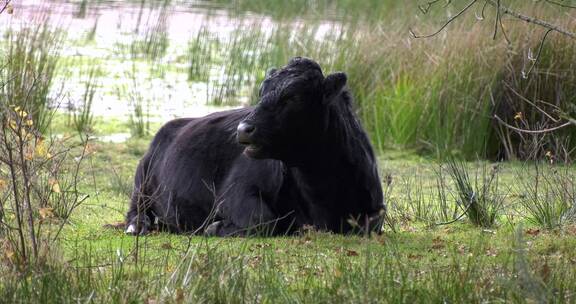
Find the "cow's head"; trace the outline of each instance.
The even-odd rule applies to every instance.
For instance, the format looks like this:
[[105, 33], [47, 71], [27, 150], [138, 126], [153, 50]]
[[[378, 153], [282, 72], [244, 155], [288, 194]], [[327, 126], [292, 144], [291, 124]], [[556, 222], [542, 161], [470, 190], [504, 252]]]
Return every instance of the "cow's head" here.
[[252, 113], [240, 123], [237, 129], [237, 138], [239, 143], [245, 146], [244, 154], [253, 158], [270, 158], [288, 161], [312, 148], [313, 144], [319, 141], [325, 128], [325, 118], [327, 114], [327, 109], [342, 91], [346, 83], [346, 75], [342, 73], [336, 73], [324, 77], [319, 65], [312, 60], [299, 57], [295, 57], [284, 67], [277, 70], [272, 69], [268, 73], [260, 88], [260, 100]]

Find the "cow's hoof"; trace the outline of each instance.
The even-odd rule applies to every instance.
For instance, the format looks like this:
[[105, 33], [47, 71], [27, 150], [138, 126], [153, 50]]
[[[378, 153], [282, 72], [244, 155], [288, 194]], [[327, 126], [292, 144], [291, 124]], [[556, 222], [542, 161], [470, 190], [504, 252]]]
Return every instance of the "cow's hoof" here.
[[129, 224], [125, 231], [124, 231], [126, 234], [133, 235], [141, 234], [141, 231], [138, 230], [141, 230], [137, 228], [136, 225], [137, 224]]
[[237, 237], [246, 236], [246, 230], [242, 229], [235, 225], [231, 222], [227, 220], [220, 221], [216, 221], [209, 225], [204, 231], [204, 235], [208, 236], [231, 237]]
[[148, 234], [149, 230], [146, 225], [142, 225], [139, 227], [138, 228], [136, 224], [130, 224], [125, 231], [126, 234], [131, 235], [144, 235]]
[[219, 232], [223, 224], [222, 221], [216, 221], [211, 224], [205, 229], [204, 234], [207, 236], [218, 236], [219, 234]]
[[130, 225], [129, 225], [125, 231], [126, 234], [133, 235], [137, 234], [136, 231], [137, 233], [136, 225], [132, 224]]

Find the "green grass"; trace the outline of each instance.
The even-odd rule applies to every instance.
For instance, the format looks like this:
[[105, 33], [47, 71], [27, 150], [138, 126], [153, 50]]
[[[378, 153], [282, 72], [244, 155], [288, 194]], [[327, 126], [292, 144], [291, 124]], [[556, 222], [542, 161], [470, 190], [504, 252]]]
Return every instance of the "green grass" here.
[[402, 13], [406, 15], [413, 15], [417, 9], [417, 1], [402, 3], [394, 1], [385, 1], [371, 0], [365, 1], [343, 0], [332, 1], [328, 0], [313, 1], [303, 0], [282, 1], [278, 3], [262, 0], [217, 0], [212, 2], [233, 12], [241, 15], [253, 13], [270, 16], [278, 20], [287, 20], [302, 17], [312, 19], [345, 20], [355, 20], [362, 19], [371, 22], [376, 22], [384, 18], [388, 18], [396, 13]]
[[524, 195], [519, 200], [521, 206], [526, 210], [529, 215], [529, 220], [534, 223], [547, 229], [553, 229], [563, 225], [565, 221], [574, 221], [576, 206], [576, 198], [574, 195], [574, 173], [571, 167], [566, 167], [560, 166], [551, 168], [547, 166], [542, 166], [538, 163], [534, 163], [527, 168], [518, 168], [519, 172], [524, 172], [524, 174], [519, 174], [518, 184], [516, 185]]
[[[156, 60], [165, 56], [170, 42], [168, 38], [167, 27], [168, 9], [170, 2], [170, 0], [163, 1], [157, 17], [153, 20], [148, 20], [141, 37], [135, 37], [130, 47], [130, 51], [133, 58], [139, 57], [140, 54], [152, 61]], [[139, 29], [135, 29], [136, 34], [138, 34]]]
[[[137, 238], [125, 235], [122, 231], [103, 226], [122, 221], [128, 206], [131, 183], [136, 165], [151, 140], [147, 137], [116, 144], [94, 141], [87, 147], [89, 158], [84, 162], [78, 191], [91, 195], [75, 212], [66, 225], [59, 240], [51, 246], [46, 265], [23, 272], [14, 271], [4, 256], [0, 266], [3, 276], [0, 280], [0, 298], [8, 302], [28, 302], [57, 303], [75, 301], [102, 303], [122, 303], [151, 301], [175, 303], [192, 302], [248, 302], [259, 301], [267, 303], [311, 302], [326, 303], [386, 302], [403, 303], [512, 301], [517, 302], [547, 301], [552, 302], [576, 302], [576, 226], [571, 221], [549, 229], [532, 221], [530, 212], [518, 206], [517, 199], [523, 188], [510, 193], [500, 192], [505, 198], [502, 209], [498, 211], [493, 226], [488, 229], [475, 226], [464, 218], [448, 225], [436, 225], [443, 221], [442, 208], [452, 209], [457, 203], [458, 191], [445, 170], [443, 177], [447, 207], [441, 207], [436, 193], [440, 167], [435, 162], [408, 151], [391, 151], [379, 157], [381, 176], [391, 183], [383, 182], [387, 195], [390, 220], [383, 234], [369, 238], [342, 236], [310, 231], [299, 236], [268, 238], [213, 238], [159, 233]], [[499, 190], [514, 186], [523, 167], [523, 163], [504, 163], [499, 166]], [[472, 176], [487, 166], [487, 162], [462, 163]], [[71, 127], [61, 126], [59, 131], [74, 134]], [[411, 205], [419, 201], [422, 205], [419, 210]]]
[[[73, 239], [66, 245], [91, 257], [70, 255], [71, 269], [80, 268], [79, 273], [65, 273], [64, 298], [92, 296], [95, 302], [125, 302], [157, 299], [161, 301], [178, 302], [181, 296], [187, 301], [238, 302], [260, 300], [264, 302], [373, 302], [412, 303], [515, 300], [526, 301], [545, 299], [549, 301], [574, 301], [574, 271], [569, 269], [576, 244], [572, 235], [559, 236], [551, 234], [542, 234], [535, 237], [523, 236], [524, 240], [516, 240], [512, 231], [499, 231], [499, 235], [483, 233], [470, 227], [457, 227], [437, 231], [390, 233], [369, 240], [353, 237], [345, 237], [314, 233], [294, 238], [256, 239], [228, 239], [224, 240], [157, 235], [140, 239], [139, 265], [134, 258], [135, 239], [118, 233], [91, 234], [84, 242]], [[36, 282], [36, 288], [47, 286], [50, 292], [56, 291], [50, 282]], [[526, 256], [516, 251], [530, 241]]]
[[[576, 302], [576, 218], [574, 166], [539, 163], [543, 171], [535, 171], [533, 162], [510, 162], [498, 164], [498, 179], [486, 180], [482, 170], [493, 165], [487, 161], [464, 162], [458, 176], [466, 171], [465, 185], [451, 178], [449, 169], [437, 160], [456, 158], [546, 158], [557, 163], [572, 156], [561, 153], [574, 147], [574, 127], [538, 140], [539, 146], [533, 147], [533, 138], [524, 138], [496, 126], [491, 117], [495, 113], [520, 127], [537, 128], [551, 123], [514, 92], [538, 102], [540, 106], [557, 117], [556, 106], [574, 118], [576, 46], [561, 37], [551, 37], [544, 49], [540, 62], [529, 79], [520, 77], [525, 65], [524, 51], [537, 45], [540, 32], [524, 25], [509, 24], [512, 45], [491, 39], [491, 26], [475, 23], [473, 16], [452, 25], [445, 34], [427, 40], [409, 40], [407, 32], [409, 24], [421, 32], [428, 32], [445, 17], [444, 9], [415, 19], [418, 10], [414, 4], [400, 5], [391, 1], [297, 1], [226, 0], [217, 2], [236, 14], [239, 21], [254, 13], [272, 16], [275, 21], [266, 32], [260, 23], [242, 23], [227, 40], [211, 34], [207, 25], [186, 44], [169, 42], [162, 17], [136, 39], [119, 42], [109, 58], [88, 58], [84, 62], [60, 57], [58, 74], [63, 81], [83, 75], [77, 66], [88, 62], [103, 68], [95, 73], [97, 83], [110, 76], [112, 68], [127, 60], [132, 71], [115, 69], [116, 88], [97, 88], [109, 94], [123, 85], [122, 100], [143, 106], [146, 82], [134, 79], [136, 73], [143, 79], [164, 78], [167, 73], [185, 73], [190, 82], [205, 82], [209, 90], [205, 101], [217, 104], [255, 103], [258, 85], [269, 67], [283, 65], [294, 55], [316, 58], [327, 72], [340, 70], [347, 72], [359, 114], [377, 150], [389, 214], [384, 234], [370, 238], [335, 235], [311, 231], [298, 236], [269, 238], [210, 238], [162, 233], [136, 238], [103, 226], [124, 220], [136, 165], [160, 125], [146, 120], [143, 112], [135, 111], [133, 124], [123, 119], [94, 117], [90, 124], [95, 137], [127, 132], [132, 126], [140, 136], [119, 144], [91, 141], [87, 148], [88, 158], [82, 165], [78, 192], [90, 195], [65, 224], [62, 235], [42, 253], [46, 262], [17, 269], [10, 256], [10, 249], [0, 234], [0, 303], [64, 303], [68, 302], [105, 303], [178, 303], [197, 302], [326, 303], [555, 302]], [[55, 113], [45, 134], [67, 137], [75, 133], [70, 115]], [[487, 207], [489, 221], [463, 210], [462, 202], [476, 196], [480, 192], [485, 203], [497, 202], [496, 208]], [[323, 21], [341, 21], [342, 31], [331, 27], [322, 41], [315, 38], [324, 28]], [[568, 24], [551, 10], [541, 10], [542, 17]], [[94, 46], [95, 42], [84, 38], [64, 43]], [[57, 218], [47, 218], [43, 227], [61, 223]], [[531, 6], [515, 0], [516, 8], [531, 10]], [[7, 177], [6, 168], [1, 165], [0, 179]], [[82, 1], [79, 11], [91, 9]], [[513, 118], [522, 111], [522, 122]], [[157, 8], [165, 13], [165, 1]], [[79, 151], [71, 150], [72, 160]], [[0, 182], [0, 194], [6, 191]], [[297, 17], [300, 27], [292, 22]]]

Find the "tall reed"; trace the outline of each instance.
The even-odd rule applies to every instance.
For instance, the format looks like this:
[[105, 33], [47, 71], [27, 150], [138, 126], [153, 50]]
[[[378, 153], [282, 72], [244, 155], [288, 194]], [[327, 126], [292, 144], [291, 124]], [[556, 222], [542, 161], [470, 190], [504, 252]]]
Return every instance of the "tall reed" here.
[[76, 108], [72, 110], [73, 125], [76, 130], [81, 136], [92, 131], [93, 125], [94, 124], [92, 111], [92, 107], [94, 99], [97, 89], [99, 85], [97, 82], [96, 77], [100, 70], [96, 67], [92, 67], [89, 71], [87, 77], [84, 81], [84, 92], [82, 96], [80, 103]]
[[[415, 4], [398, 5], [388, 2], [353, 3], [349, 1], [319, 2], [298, 1], [282, 4], [283, 9], [271, 7], [262, 1], [244, 0], [240, 1], [219, 1], [237, 12], [241, 18], [248, 11], [271, 15], [277, 20], [271, 25], [265, 26], [261, 23], [241, 22], [239, 27], [208, 62], [199, 56], [197, 61], [212, 65], [224, 64], [223, 73], [218, 79], [209, 81], [215, 84], [210, 102], [219, 103], [237, 103], [241, 96], [249, 94], [249, 103], [257, 102], [257, 87], [268, 67], [284, 65], [292, 56], [305, 56], [317, 59], [327, 72], [338, 70], [348, 72], [349, 86], [355, 96], [358, 112], [377, 149], [397, 148], [401, 149], [410, 148], [445, 159], [453, 156], [471, 159], [479, 157], [497, 159], [530, 158], [533, 147], [528, 144], [525, 137], [504, 126], [494, 119], [494, 114], [513, 125], [517, 113], [522, 113], [528, 125], [520, 125], [532, 129], [540, 129], [558, 124], [562, 117], [574, 117], [572, 92], [576, 77], [576, 69], [572, 68], [576, 54], [574, 44], [566, 38], [556, 37], [547, 41], [539, 61], [527, 79], [522, 76], [527, 69], [527, 50], [537, 48], [541, 32], [528, 25], [508, 22], [505, 25], [510, 44], [503, 39], [493, 40], [493, 28], [469, 16], [461, 19], [439, 35], [426, 39], [412, 39], [408, 30], [419, 10]], [[574, 156], [576, 144], [572, 139], [575, 128], [566, 128], [560, 131], [545, 135], [537, 153], [540, 157], [548, 151], [560, 152], [567, 161]], [[418, 19], [418, 32], [431, 32], [444, 17], [445, 10], [438, 10], [425, 16], [427, 20]], [[543, 16], [569, 27], [568, 22], [546, 10]], [[517, 2], [518, 7], [529, 9], [533, 6]], [[365, 13], [365, 18], [354, 18], [359, 11]], [[542, 110], [552, 114], [552, 119], [545, 115]], [[526, 99], [536, 102], [536, 106], [531, 105]], [[341, 13], [347, 10], [351, 13], [347, 16]], [[526, 32], [531, 38], [525, 40]], [[329, 17], [320, 17], [321, 13]]]
[[49, 108], [58, 106], [60, 96], [50, 95], [57, 68], [62, 38], [62, 32], [58, 29], [54, 30], [49, 25], [47, 17], [43, 17], [34, 19], [29, 26], [16, 30], [8, 30], [7, 35], [7, 44], [5, 48], [5, 55], [0, 59], [2, 84], [0, 90], [2, 106], [12, 105], [17, 106], [31, 114], [38, 130], [44, 133], [48, 129], [53, 113]]

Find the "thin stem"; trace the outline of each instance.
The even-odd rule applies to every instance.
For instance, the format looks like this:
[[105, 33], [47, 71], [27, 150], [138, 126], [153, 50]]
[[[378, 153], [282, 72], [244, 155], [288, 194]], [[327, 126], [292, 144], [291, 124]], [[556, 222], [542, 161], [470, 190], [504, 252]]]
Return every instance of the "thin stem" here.
[[419, 36], [421, 35], [416, 35], [411, 29], [409, 30], [411, 34], [414, 38], [427, 38], [435, 36], [443, 30], [451, 23], [463, 14], [479, 0], [473, 0], [465, 7], [459, 12], [455, 15], [450, 18], [436, 31], [430, 34]]
[[544, 35], [540, 43], [536, 57], [534, 60], [533, 64], [532, 64], [527, 72], [522, 71], [522, 76], [525, 78], [529, 77], [528, 76], [532, 71], [538, 62], [541, 55], [542, 50], [546, 39], [547, 39], [548, 34], [553, 31], [552, 29], [548, 29]]
[[6, 0], [3, 7], [0, 10], [0, 14], [2, 14], [8, 7], [11, 1], [12, 0]]
[[26, 261], [26, 249], [24, 237], [23, 233], [23, 229], [20, 206], [18, 186], [16, 173], [16, 169], [14, 165], [14, 161], [12, 149], [8, 138], [6, 132], [7, 128], [3, 128], [3, 138], [6, 149], [8, 153], [8, 162], [7, 164], [10, 170], [12, 182], [14, 197], [15, 209], [16, 213], [17, 229], [21, 245], [22, 258]]
[[510, 125], [501, 119], [498, 115], [494, 115], [494, 118], [501, 124], [505, 126], [510, 129], [514, 130], [518, 132], [532, 134], [539, 134], [546, 133], [561, 129], [568, 126], [572, 125], [573, 123], [569, 121], [561, 125], [555, 127], [538, 130], [531, 130], [518, 128], [511, 125]]
[[30, 191], [30, 179], [27, 162], [25, 156], [26, 142], [26, 138], [22, 136], [22, 130], [24, 130], [21, 125], [23, 119], [19, 119], [19, 131], [17, 135], [18, 140], [19, 144], [19, 154], [20, 158], [22, 175], [24, 180], [24, 198], [28, 214], [28, 221], [30, 237], [32, 244], [32, 248], [35, 260], [38, 256], [38, 251], [35, 233], [33, 211], [31, 204]]
[[496, 17], [494, 25], [494, 29], [493, 40], [495, 40], [497, 36], [498, 28], [499, 23], [501, 18], [500, 11], [500, 0], [498, 0], [497, 3], [497, 8]]

